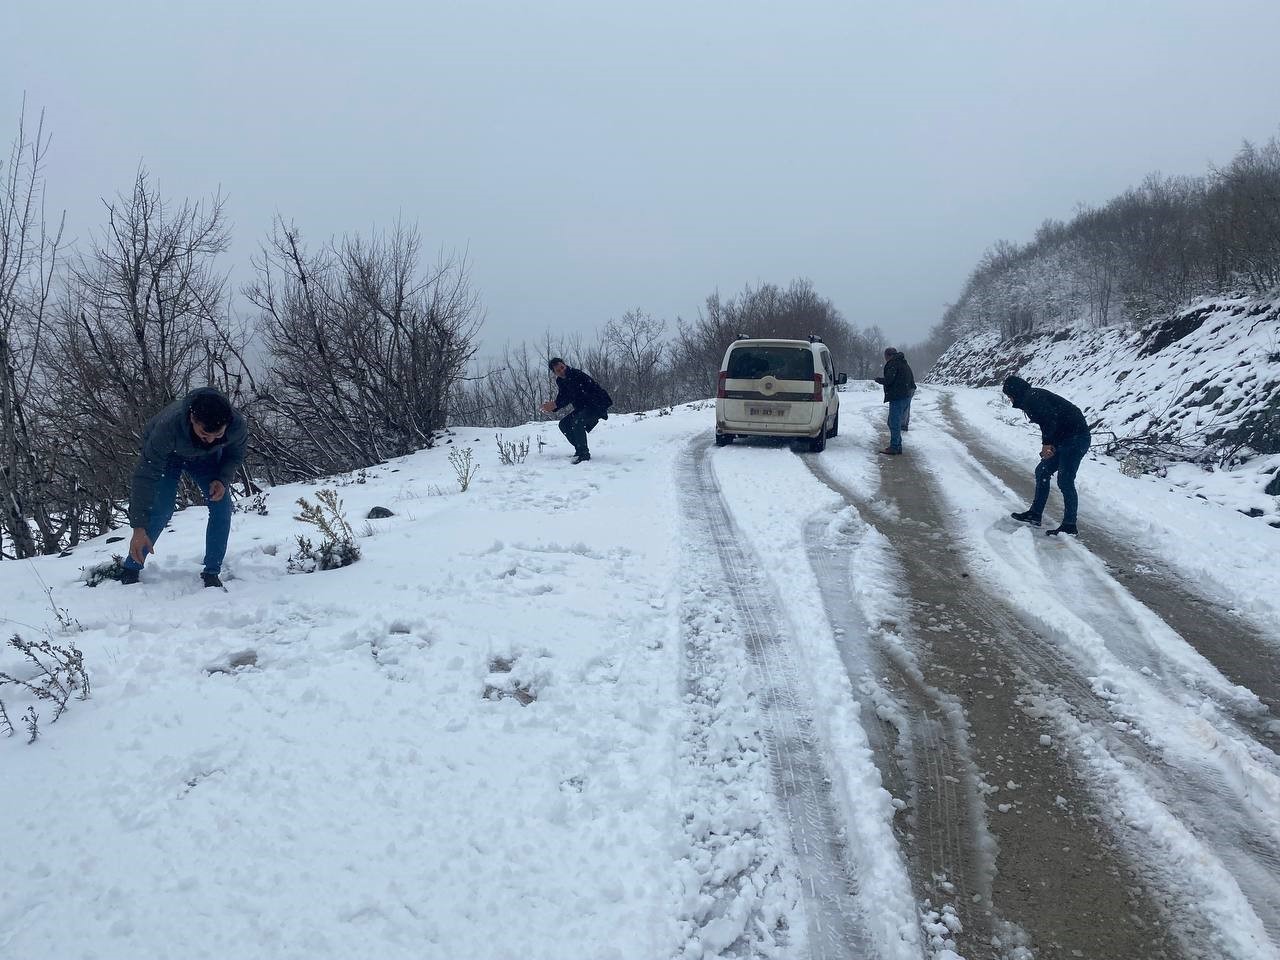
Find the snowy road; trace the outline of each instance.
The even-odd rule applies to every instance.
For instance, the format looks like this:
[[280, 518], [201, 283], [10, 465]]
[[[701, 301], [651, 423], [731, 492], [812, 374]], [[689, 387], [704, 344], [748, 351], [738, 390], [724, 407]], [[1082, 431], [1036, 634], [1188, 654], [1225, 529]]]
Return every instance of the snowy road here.
[[[864, 718], [880, 718], [863, 724], [884, 787], [903, 804], [895, 823], [931, 948], [984, 957], [1270, 957], [1280, 942], [1280, 811], [1268, 664], [1275, 647], [1262, 631], [1198, 593], [1165, 567], [1132, 592], [1112, 572], [1127, 554], [1124, 542], [1108, 536], [1097, 558], [1080, 543], [1053, 541], [1003, 518], [1018, 497], [986, 466], [999, 458], [963, 430], [946, 402], [924, 406], [907, 455], [868, 469], [876, 428], [852, 421], [853, 444], [835, 443], [821, 456], [800, 454], [809, 476], [837, 498], [814, 514], [818, 499], [774, 446], [743, 444], [714, 454], [730, 510], [769, 574], [768, 588], [797, 623], [821, 609]], [[799, 506], [785, 520], [804, 534], [788, 537], [760, 503], [760, 490], [782, 490]], [[813, 591], [802, 589], [794, 574], [794, 553], [803, 551], [813, 572]], [[1237, 682], [1254, 677], [1261, 696]], [[1217, 664], [1237, 667], [1230, 680]], [[877, 577], [859, 564], [880, 565]]]
[[[756, 557], [746, 548], [725, 507], [709, 461], [710, 443], [701, 437], [690, 444], [687, 458], [680, 463], [678, 477], [682, 509], [690, 524], [690, 570], [685, 582], [722, 585], [730, 602], [726, 609], [737, 644], [744, 644], [752, 670], [752, 685], [758, 698], [763, 747], [767, 751], [777, 807], [785, 826], [805, 905], [808, 955], [818, 960], [880, 956], [865, 931], [858, 893], [856, 855], [846, 842], [844, 826], [831, 795], [832, 783], [820, 740], [815, 736], [812, 703], [788, 638], [791, 631], [779, 615], [778, 604]], [[696, 691], [719, 666], [707, 662], [712, 655], [701, 642], [703, 632], [686, 637], [688, 686]], [[750, 940], [743, 941], [729, 955], [752, 956]], [[706, 609], [706, 597], [696, 597], [690, 609]]]

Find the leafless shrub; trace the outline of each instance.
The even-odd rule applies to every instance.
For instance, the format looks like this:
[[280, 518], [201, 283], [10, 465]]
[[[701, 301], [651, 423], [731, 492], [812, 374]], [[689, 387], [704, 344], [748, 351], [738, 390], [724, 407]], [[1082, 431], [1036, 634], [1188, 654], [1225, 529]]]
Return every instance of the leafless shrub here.
[[[29, 642], [15, 633], [7, 644], [17, 650], [36, 671], [30, 679], [23, 679], [0, 671], [0, 686], [10, 685], [54, 706], [54, 714], [50, 722], [56, 722], [65, 710], [73, 695], [82, 700], [88, 699], [91, 689], [89, 677], [83, 663], [83, 653], [73, 645], [61, 646], [48, 639]], [[28, 743], [34, 743], [39, 735], [38, 716], [32, 704], [24, 716], [29, 736]], [[4, 706], [0, 701], [0, 721], [9, 736], [15, 731]]]
[[44, 366], [48, 422], [61, 422], [62, 446], [58, 480], [69, 502], [76, 484], [86, 481], [75, 510], [90, 507], [97, 514], [110, 515], [127, 499], [134, 458], [146, 420], [194, 386], [208, 383], [211, 358], [227, 327], [225, 278], [215, 262], [230, 244], [222, 197], [216, 194], [205, 203], [169, 204], [160, 194], [145, 169], [138, 172], [132, 190], [107, 205], [107, 224], [72, 264], [66, 296], [60, 301]]
[[1216, 415], [1213, 419], [1189, 429], [1153, 427], [1122, 437], [1111, 431], [1095, 431], [1101, 442], [1093, 444], [1107, 454], [1120, 460], [1122, 474], [1136, 476], [1149, 473], [1163, 475], [1165, 468], [1172, 463], [1189, 463], [1212, 469], [1212, 465], [1226, 466], [1239, 457], [1248, 444], [1239, 435], [1223, 429], [1228, 419], [1223, 415]]
[[245, 500], [243, 499], [237, 502], [234, 507], [235, 512], [265, 516], [269, 515], [269, 510], [267, 504], [268, 492], [261, 492], [249, 499]]
[[473, 342], [482, 316], [478, 296], [471, 288], [467, 260], [443, 257], [427, 270], [420, 263], [421, 242], [416, 229], [397, 225], [390, 233], [367, 239], [353, 236], [310, 253], [297, 228], [280, 220], [255, 265], [258, 277], [244, 292], [259, 312], [258, 321], [270, 358], [270, 367], [262, 389], [264, 416], [282, 453], [312, 465], [320, 473], [336, 473], [433, 446], [435, 432], [446, 426], [450, 392], [474, 352]]
[[579, 354], [581, 341], [576, 336], [554, 340], [546, 333], [540, 342], [533, 343], [525, 342], [514, 348], [509, 345], [504, 348], [501, 356], [484, 370], [460, 381], [451, 400], [451, 420], [455, 423], [480, 426], [507, 427], [527, 422], [531, 416], [543, 416], [538, 410], [541, 403], [554, 393], [554, 378], [548, 370], [547, 361], [552, 356], [570, 357]]
[[62, 633], [67, 634], [80, 632], [83, 628], [79, 621], [70, 612], [68, 608], [59, 606], [55, 599], [52, 587], [46, 583], [33, 563], [32, 571], [40, 583], [47, 600]]
[[306, 536], [297, 536], [297, 551], [288, 558], [287, 565], [290, 572], [309, 573], [318, 570], [330, 570], [350, 565], [360, 559], [361, 551], [355, 540], [354, 531], [345, 517], [342, 503], [334, 489], [317, 490], [317, 503], [312, 503], [302, 496], [296, 501], [300, 509], [295, 519], [314, 527], [322, 539], [317, 546]]
[[494, 434], [501, 465], [513, 465], [522, 464], [527, 457], [530, 450], [530, 443], [527, 437], [519, 441], [505, 441], [500, 434]]
[[449, 461], [455, 472], [455, 476], [461, 492], [466, 492], [478, 470], [478, 465], [473, 462], [473, 450], [469, 447], [460, 449], [455, 447], [449, 453]]
[[24, 104], [7, 164], [0, 163], [0, 504], [0, 560], [5, 556], [5, 541], [9, 543], [12, 557], [24, 558], [57, 551], [61, 535], [57, 513], [48, 500], [49, 466], [46, 462], [36, 410], [40, 394], [36, 373], [47, 332], [47, 317], [64, 224], [49, 225], [44, 218], [44, 169], [49, 143], [42, 114], [32, 137], [28, 139]]

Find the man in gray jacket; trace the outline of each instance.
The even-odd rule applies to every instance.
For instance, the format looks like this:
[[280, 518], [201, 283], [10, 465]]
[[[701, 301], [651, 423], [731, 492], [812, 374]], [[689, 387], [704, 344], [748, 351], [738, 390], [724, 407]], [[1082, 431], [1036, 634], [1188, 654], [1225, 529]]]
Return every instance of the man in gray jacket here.
[[124, 584], [137, 583], [148, 553], [154, 552], [154, 545], [174, 512], [178, 484], [184, 472], [198, 485], [209, 507], [202, 579], [206, 587], [222, 587], [220, 573], [230, 530], [232, 506], [228, 488], [245, 457], [248, 431], [244, 418], [233, 410], [227, 398], [213, 387], [199, 388], [167, 406], [149, 421], [145, 428], [141, 454], [133, 477], [129, 517], [133, 532], [121, 579]]

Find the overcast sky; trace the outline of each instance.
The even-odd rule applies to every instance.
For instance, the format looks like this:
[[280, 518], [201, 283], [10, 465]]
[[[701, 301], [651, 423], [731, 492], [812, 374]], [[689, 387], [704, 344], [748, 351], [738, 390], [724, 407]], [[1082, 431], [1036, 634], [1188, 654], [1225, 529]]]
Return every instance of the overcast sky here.
[[607, 0], [348, 2], [321, 0], [108, 0], [0, 0], [0, 139], [12, 140], [24, 91], [32, 114], [44, 108], [53, 139], [47, 194], [80, 238], [102, 221], [100, 199], [128, 188], [141, 161], [170, 198], [226, 192], [235, 240], [227, 264], [239, 282], [278, 211], [313, 241], [389, 225], [399, 216], [419, 224], [428, 249], [467, 250], [486, 309], [485, 349], [565, 331], [588, 331], [634, 307], [669, 320], [694, 316], [708, 294], [804, 276], [859, 327], [878, 323], [893, 343], [918, 341], [937, 320], [985, 249], [998, 238], [1025, 242], [1046, 217], [1068, 218], [1079, 203], [1100, 204], [1153, 171], [1196, 175], [1230, 159], [1244, 138], [1263, 141], [1280, 132], [1280, 0], [1028, 0], [1024, 2], [611, 2]]

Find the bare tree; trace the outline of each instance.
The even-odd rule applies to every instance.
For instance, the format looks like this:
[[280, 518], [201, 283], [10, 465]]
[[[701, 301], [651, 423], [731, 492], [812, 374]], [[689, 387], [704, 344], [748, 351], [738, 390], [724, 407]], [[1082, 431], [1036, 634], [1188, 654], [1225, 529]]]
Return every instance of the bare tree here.
[[474, 339], [483, 318], [478, 295], [471, 287], [466, 258], [442, 257], [427, 271], [420, 264], [421, 244], [417, 229], [397, 225], [391, 233], [368, 240], [354, 236], [310, 254], [295, 226], [278, 221], [256, 264], [257, 278], [244, 293], [259, 310], [259, 324], [270, 359], [263, 400], [272, 412], [272, 433], [321, 474], [362, 466], [433, 445], [435, 432], [447, 424], [449, 398], [474, 352]]
[[600, 369], [600, 364], [593, 365], [593, 375], [607, 384], [618, 410], [645, 410], [671, 404], [674, 400], [669, 372], [666, 368], [668, 348], [665, 338], [666, 323], [637, 309], [626, 312], [622, 318], [608, 321], [601, 332], [600, 343], [611, 362], [612, 370]]
[[470, 426], [507, 427], [549, 417], [538, 409], [541, 403], [556, 393], [555, 378], [549, 371], [548, 362], [551, 357], [562, 357], [572, 365], [587, 369], [595, 375], [594, 352], [584, 347], [580, 336], [574, 334], [555, 340], [548, 331], [538, 343], [522, 342], [517, 348], [506, 344], [500, 357], [490, 362], [483, 372], [460, 380], [451, 409], [451, 423]]
[[1082, 208], [1070, 223], [1047, 222], [1025, 248], [1002, 241], [989, 250], [970, 277], [959, 300], [948, 308], [926, 342], [934, 356], [968, 330], [994, 328], [1007, 338], [1049, 326], [1081, 322], [1100, 327], [1117, 321], [1135, 324], [1166, 315], [1198, 295], [1247, 288], [1264, 295], [1280, 286], [1280, 143], [1274, 138], [1261, 147], [1246, 142], [1228, 166], [1211, 168], [1209, 177], [1169, 177], [1153, 174], [1098, 209]]
[[673, 373], [678, 393], [682, 399], [708, 398], [715, 395], [719, 367], [726, 349], [743, 331], [735, 327], [737, 318], [730, 301], [727, 306], [717, 290], [706, 298], [704, 310], [699, 311], [697, 318], [691, 321], [677, 320], [678, 330], [673, 348]]
[[166, 204], [144, 169], [140, 169], [130, 192], [106, 203], [107, 224], [75, 261], [50, 334], [52, 341], [41, 368], [43, 403], [41, 415], [50, 435], [59, 439], [51, 482], [73, 538], [80, 534], [80, 519], [87, 516], [91, 534], [109, 526], [128, 492], [129, 479], [145, 422], [173, 399], [204, 383], [227, 336], [225, 277], [217, 271], [217, 258], [227, 249], [228, 233], [220, 194], [203, 203]]
[[52, 227], [45, 220], [43, 167], [49, 144], [42, 114], [31, 139], [26, 134], [24, 103], [7, 165], [0, 165], [0, 337], [0, 559], [6, 556], [6, 539], [12, 556], [27, 557], [56, 549], [57, 538], [46, 490], [46, 466], [41, 462], [34, 422], [32, 383], [42, 343], [65, 218]]
[[1230, 264], [1257, 292], [1265, 292], [1280, 284], [1280, 142], [1273, 138], [1260, 148], [1246, 141], [1229, 166], [1211, 171], [1213, 185], [1210, 203], [1217, 229], [1216, 236], [1230, 252]]

